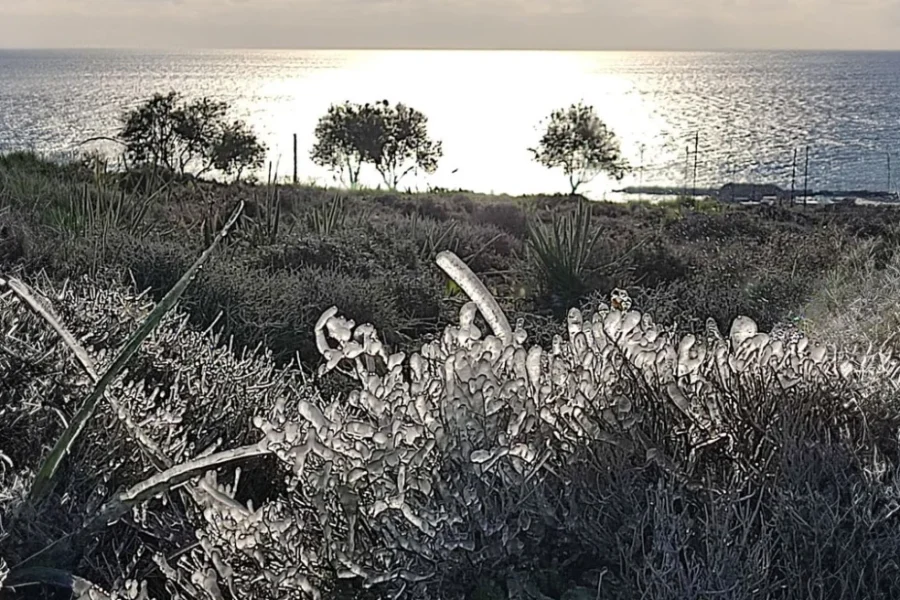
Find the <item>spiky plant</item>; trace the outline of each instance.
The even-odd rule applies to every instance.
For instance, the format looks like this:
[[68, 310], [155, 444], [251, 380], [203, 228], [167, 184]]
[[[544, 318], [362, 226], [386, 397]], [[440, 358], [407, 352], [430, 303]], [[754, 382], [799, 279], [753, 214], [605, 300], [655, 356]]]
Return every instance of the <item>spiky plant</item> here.
[[343, 226], [346, 221], [347, 215], [343, 198], [339, 196], [335, 196], [330, 203], [316, 208], [308, 214], [306, 220], [308, 229], [322, 236], [327, 236], [332, 234], [336, 230]]
[[547, 291], [556, 302], [562, 306], [569, 306], [586, 291], [585, 276], [588, 269], [589, 259], [602, 233], [600, 229], [591, 231], [592, 211], [587, 202], [579, 201], [574, 213], [561, 215], [554, 213], [549, 224], [533, 219], [528, 222], [528, 246], [535, 264], [538, 268]]

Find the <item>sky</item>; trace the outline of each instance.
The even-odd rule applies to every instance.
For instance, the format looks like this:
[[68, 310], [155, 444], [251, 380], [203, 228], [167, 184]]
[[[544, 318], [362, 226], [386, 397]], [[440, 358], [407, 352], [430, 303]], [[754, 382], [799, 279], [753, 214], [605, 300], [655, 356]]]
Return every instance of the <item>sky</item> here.
[[335, 48], [342, 49], [375, 48], [544, 49], [568, 50], [900, 49], [900, 0], [276, 0], [0, 0], [0, 48]]

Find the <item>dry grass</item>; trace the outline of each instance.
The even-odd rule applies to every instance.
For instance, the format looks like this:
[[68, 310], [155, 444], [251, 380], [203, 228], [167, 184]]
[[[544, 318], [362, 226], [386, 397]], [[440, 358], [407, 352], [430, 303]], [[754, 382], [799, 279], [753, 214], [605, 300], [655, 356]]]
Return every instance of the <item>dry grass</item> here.
[[854, 249], [839, 268], [834, 270], [825, 277], [820, 288], [803, 310], [805, 328], [815, 336], [843, 346], [858, 348], [865, 351], [880, 351], [895, 352], [900, 349], [898, 330], [900, 326], [900, 253], [894, 253], [884, 264], [878, 265], [875, 242], [868, 242]]

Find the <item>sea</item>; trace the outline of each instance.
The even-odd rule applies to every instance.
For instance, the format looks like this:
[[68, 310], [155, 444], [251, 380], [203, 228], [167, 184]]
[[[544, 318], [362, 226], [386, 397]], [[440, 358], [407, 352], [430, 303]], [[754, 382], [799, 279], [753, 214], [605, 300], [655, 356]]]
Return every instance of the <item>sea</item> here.
[[[0, 151], [31, 150], [53, 157], [66, 157], [87, 149], [117, 154], [117, 146], [106, 141], [82, 142], [100, 136], [114, 136], [124, 112], [155, 94], [175, 90], [190, 98], [205, 96], [229, 102], [233, 116], [247, 121], [269, 148], [263, 180], [270, 171], [280, 179], [292, 177], [296, 134], [298, 179], [305, 184], [336, 185], [333, 175], [309, 161], [317, 121], [332, 103], [381, 101], [402, 102], [426, 114], [431, 137], [442, 141], [444, 154], [436, 173], [406, 177], [400, 188], [421, 191], [436, 188], [517, 195], [568, 191], [567, 177], [534, 162], [529, 151], [539, 140], [541, 122], [554, 110], [582, 100], [591, 105], [616, 135], [633, 170], [620, 182], [600, 176], [583, 189], [588, 198], [611, 198], [625, 186], [716, 187], [730, 181], [825, 189], [896, 191], [900, 158], [900, 52], [643, 52], [231, 50], [187, 51], [90, 50], [0, 50]], [[375, 187], [381, 179], [372, 171], [363, 173], [362, 184]]]

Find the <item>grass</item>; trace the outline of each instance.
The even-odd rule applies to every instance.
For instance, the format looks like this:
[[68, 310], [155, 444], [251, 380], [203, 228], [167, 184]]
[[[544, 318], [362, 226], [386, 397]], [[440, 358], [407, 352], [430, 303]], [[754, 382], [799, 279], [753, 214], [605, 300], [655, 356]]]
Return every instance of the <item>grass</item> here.
[[[504, 197], [451, 193], [338, 192], [305, 186], [159, 182], [14, 154], [0, 157], [0, 538], [0, 581], [4, 600], [34, 597], [56, 586], [126, 589], [130, 580], [147, 585], [147, 597], [201, 599], [213, 578], [226, 597], [268, 600], [278, 595], [366, 598], [403, 592], [409, 597], [495, 598], [525, 595], [558, 599], [809, 598], [897, 597], [900, 542], [897, 497], [896, 325], [900, 258], [893, 210], [874, 208], [755, 209], [696, 202], [609, 204], [558, 196]], [[659, 334], [681, 362], [705, 365], [676, 384], [656, 379], [669, 362], [639, 368], [614, 348], [590, 349], [563, 317], [574, 304], [591, 314], [615, 287], [627, 290], [639, 311], [704, 340], [708, 316], [725, 332], [738, 314], [751, 317], [765, 330], [798, 316], [805, 331], [843, 351], [853, 345], [884, 351], [803, 363], [799, 383], [735, 367], [760, 355], [747, 348], [694, 356], [688, 343]], [[333, 305], [357, 324], [372, 323], [383, 336], [385, 353], [370, 333], [338, 318], [323, 325], [331, 358], [340, 347], [372, 356], [338, 362], [333, 374], [317, 373], [324, 358], [316, 324]], [[516, 340], [522, 331], [551, 354], [498, 352], [490, 343], [463, 342], [476, 326]], [[428, 448], [434, 452], [406, 470], [393, 468], [395, 453]], [[339, 569], [367, 577], [383, 568], [391, 574], [371, 589], [336, 574]], [[488, 320], [468, 322], [470, 296], [487, 307]], [[525, 471], [510, 455], [534, 447], [537, 462]], [[445, 517], [454, 522], [435, 538], [421, 533]], [[361, 476], [346, 447], [372, 459]], [[672, 385], [682, 385], [690, 410], [678, 410]], [[216, 237], [239, 205], [245, 208], [226, 236]], [[709, 437], [708, 421], [717, 421], [725, 438]], [[350, 423], [355, 433], [344, 440], [337, 423]], [[843, 377], [848, 363], [862, 374]]]
[[898, 331], [900, 324], [900, 255], [894, 254], [883, 264], [879, 264], [877, 243], [866, 243], [856, 248], [846, 258], [841, 267], [828, 274], [820, 287], [801, 311], [806, 329], [810, 334], [834, 343], [867, 351], [884, 351], [892, 354], [900, 350]]
[[[626, 289], [641, 307], [689, 329], [702, 330], [694, 315], [708, 314], [723, 324], [744, 313], [767, 327], [792, 316], [807, 302], [846, 250], [865, 240], [876, 240], [890, 216], [877, 209], [788, 211], [771, 216], [760, 210], [681, 203], [616, 205], [596, 202], [588, 215], [577, 201], [566, 197], [493, 197], [456, 193], [412, 194], [364, 191], [340, 192], [300, 186], [225, 186], [199, 182], [171, 183], [160, 191], [109, 175], [100, 181], [94, 172], [74, 166], [57, 167], [25, 154], [0, 158], [0, 192], [3, 269], [48, 273], [55, 279], [85, 275], [148, 289], [158, 299], [170, 289], [240, 200], [246, 201], [246, 213], [214, 261], [199, 276], [185, 296], [194, 327], [205, 327], [225, 311], [221, 322], [238, 347], [268, 346], [280, 361], [316, 359], [314, 347], [301, 333], [310, 331], [319, 313], [334, 304], [342, 306], [356, 319], [371, 321], [389, 334], [390, 342], [401, 347], [424, 335], [438, 333], [458, 308], [458, 295], [432, 261], [439, 251], [452, 250], [467, 262], [510, 314], [535, 324], [558, 318], [561, 305], [592, 303], [615, 287]], [[55, 220], [49, 217], [74, 205], [90, 216]], [[555, 329], [543, 327], [536, 334], [548, 343]], [[573, 237], [559, 238], [573, 224]], [[132, 212], [117, 208], [123, 204], [137, 207]]]

